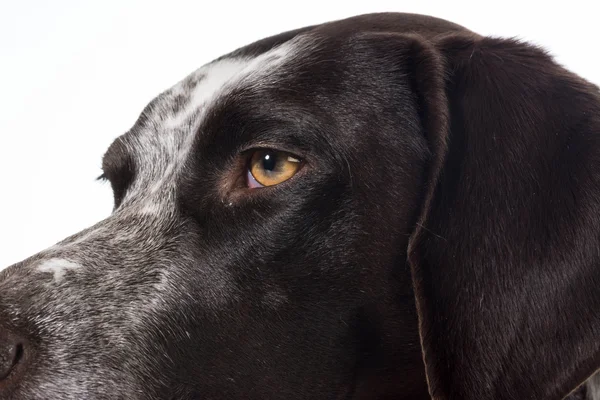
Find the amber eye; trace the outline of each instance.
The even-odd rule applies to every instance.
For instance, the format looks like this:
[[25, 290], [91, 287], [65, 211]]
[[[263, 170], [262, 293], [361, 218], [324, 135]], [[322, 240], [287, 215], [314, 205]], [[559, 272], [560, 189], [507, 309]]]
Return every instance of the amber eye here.
[[289, 179], [296, 174], [302, 164], [302, 160], [298, 157], [290, 153], [270, 149], [266, 150], [258, 150], [252, 153], [247, 174], [247, 184], [249, 188], [255, 188], [267, 186], [273, 186], [281, 183]]

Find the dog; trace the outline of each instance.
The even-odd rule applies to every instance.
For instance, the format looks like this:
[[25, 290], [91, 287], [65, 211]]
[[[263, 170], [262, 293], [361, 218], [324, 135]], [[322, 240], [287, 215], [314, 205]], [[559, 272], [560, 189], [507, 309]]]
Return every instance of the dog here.
[[290, 31], [255, 42], [209, 63], [154, 99], [143, 111], [132, 129], [114, 141], [103, 158], [103, 176], [114, 190], [114, 212], [106, 219], [29, 258], [0, 272], [0, 399], [434, 399], [599, 399], [600, 343], [600, 91], [594, 85], [559, 66], [545, 50], [518, 40], [484, 37], [452, 22], [421, 15], [385, 13], [365, 15]]

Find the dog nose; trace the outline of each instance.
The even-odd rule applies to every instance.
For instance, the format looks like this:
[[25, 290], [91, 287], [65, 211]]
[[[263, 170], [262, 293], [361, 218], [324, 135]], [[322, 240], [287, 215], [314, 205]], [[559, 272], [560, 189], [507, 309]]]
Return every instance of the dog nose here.
[[6, 379], [21, 360], [24, 348], [23, 341], [16, 336], [7, 332], [0, 331], [0, 382]]

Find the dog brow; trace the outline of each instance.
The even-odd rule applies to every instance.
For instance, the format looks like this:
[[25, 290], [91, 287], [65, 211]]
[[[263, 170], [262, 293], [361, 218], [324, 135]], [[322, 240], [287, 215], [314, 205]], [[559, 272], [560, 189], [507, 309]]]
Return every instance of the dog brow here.
[[129, 152], [128, 148], [123, 141], [122, 136], [113, 141], [105, 153], [102, 158], [102, 170], [103, 172], [102, 177], [106, 178], [110, 178], [115, 176], [123, 169], [127, 167], [131, 167], [131, 155]]

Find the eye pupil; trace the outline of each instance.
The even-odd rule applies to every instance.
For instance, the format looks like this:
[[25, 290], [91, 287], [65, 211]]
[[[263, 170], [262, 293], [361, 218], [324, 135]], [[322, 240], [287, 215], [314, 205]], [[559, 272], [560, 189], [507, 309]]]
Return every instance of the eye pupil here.
[[267, 153], [263, 156], [262, 165], [263, 163], [263, 169], [267, 171], [274, 171], [276, 170], [277, 162], [277, 158], [271, 154]]

